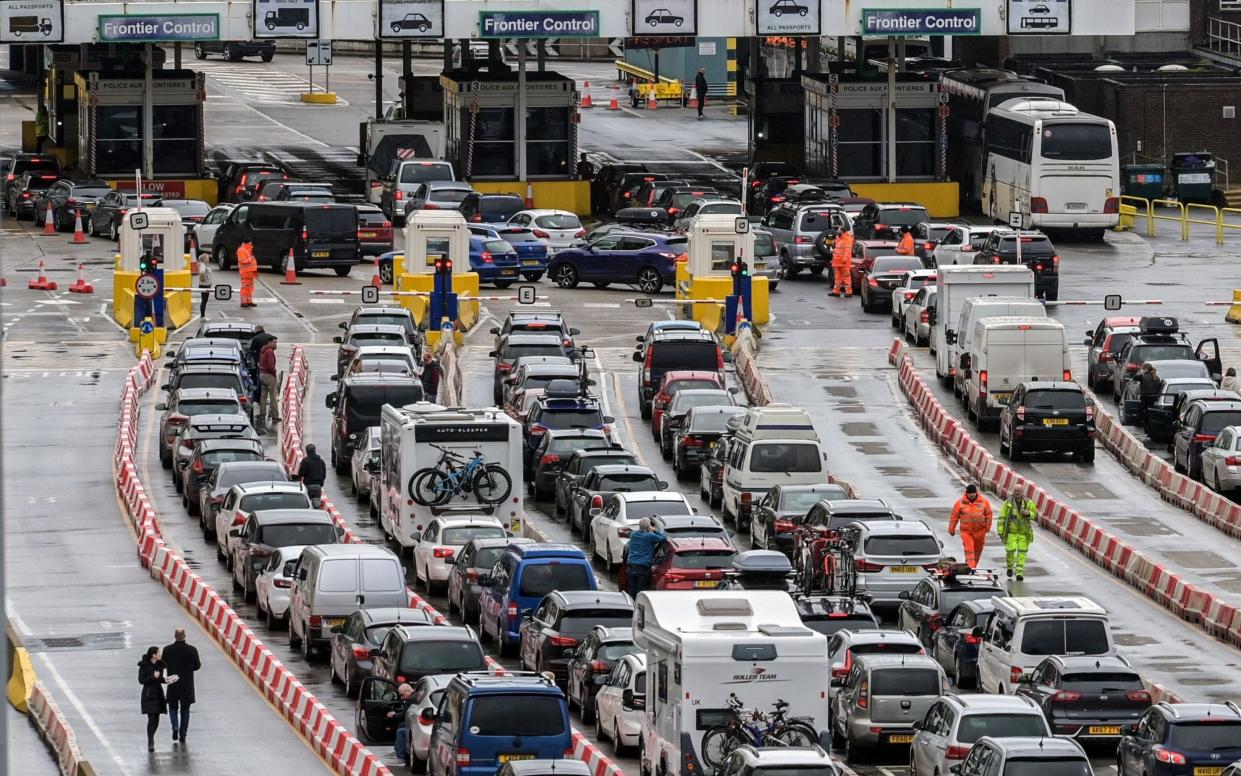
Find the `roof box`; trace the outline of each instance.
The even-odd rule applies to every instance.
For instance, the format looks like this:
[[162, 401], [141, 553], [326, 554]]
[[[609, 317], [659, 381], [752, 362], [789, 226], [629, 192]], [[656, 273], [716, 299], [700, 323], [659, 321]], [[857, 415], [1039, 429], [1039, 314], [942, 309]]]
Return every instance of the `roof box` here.
[[1139, 327], [1141, 335], [1163, 335], [1174, 334], [1179, 331], [1179, 323], [1176, 318], [1168, 316], [1146, 316], [1141, 319], [1139, 323]]

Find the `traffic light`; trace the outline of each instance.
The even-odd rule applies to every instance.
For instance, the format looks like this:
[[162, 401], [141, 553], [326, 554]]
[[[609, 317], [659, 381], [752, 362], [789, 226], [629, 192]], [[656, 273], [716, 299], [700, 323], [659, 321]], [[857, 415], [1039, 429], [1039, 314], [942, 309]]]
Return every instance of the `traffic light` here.
[[730, 267], [730, 272], [734, 280], [748, 277], [749, 272], [747, 264], [743, 261], [739, 261], [733, 263]]
[[145, 274], [151, 273], [158, 269], [159, 263], [159, 258], [149, 253], [145, 253], [140, 257], [138, 267], [140, 273]]
[[452, 273], [452, 260], [445, 257], [440, 257], [435, 260], [434, 267], [436, 274], [451, 275]]

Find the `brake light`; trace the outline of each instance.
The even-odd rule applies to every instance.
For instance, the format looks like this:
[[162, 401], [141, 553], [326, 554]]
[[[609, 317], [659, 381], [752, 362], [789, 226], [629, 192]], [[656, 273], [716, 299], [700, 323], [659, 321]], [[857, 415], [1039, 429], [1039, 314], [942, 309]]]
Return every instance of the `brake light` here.
[[438, 558], [446, 558], [451, 557], [455, 554], [455, 550], [453, 548], [445, 547], [441, 547], [433, 549], [433, 557]]
[[1058, 271], [1060, 263], [1060, 257], [1057, 255], [1053, 255], [1052, 260], [1052, 268]]
[[183, 426], [189, 421], [187, 416], [176, 414], [178, 415], [171, 415], [167, 420], [169, 425]]
[[509, 619], [512, 620], [516, 619], [519, 615], [519, 610], [517, 604], [514, 602], [510, 602], [507, 606], [506, 613]]
[[429, 710], [425, 709], [419, 713], [418, 721], [421, 726], [426, 727], [430, 727], [434, 721], [428, 714]]
[[673, 572], [668, 572], [662, 578], [663, 582], [667, 584], [673, 584], [686, 581], [685, 575]]
[[945, 759], [960, 760], [965, 758], [971, 749], [971, 746], [953, 745], [949, 745], [945, 751]]
[[533, 231], [533, 235], [537, 238], [547, 239], [550, 238], [550, 234], [542, 230], [536, 229]]
[[793, 522], [786, 520], [775, 520], [773, 526], [774, 530], [778, 533], [792, 533], [795, 529], [795, 525]]
[[603, 509], [603, 497], [598, 494], [591, 497], [590, 508], [593, 509]]
[[491, 253], [485, 250], [481, 255], [481, 261], [488, 264], [493, 263], [493, 257]]
[[863, 680], [859, 686], [858, 693], [857, 704], [860, 708], [865, 709], [869, 708], [869, 679]]
[[794, 241], [795, 244], [808, 244], [813, 243], [813, 238], [809, 237], [810, 236], [796, 235]]
[[469, 766], [471, 762], [471, 756], [469, 750], [463, 747], [458, 749], [455, 755], [455, 761], [458, 766]]
[[1178, 765], [1186, 765], [1186, 757], [1181, 753], [1167, 749], [1161, 746], [1157, 745], [1152, 748], [1156, 761]]
[[1025, 420], [1026, 412], [1024, 406], [1019, 406], [1016, 410], [1015, 414], [1018, 420], [1023, 421]]
[[26, 199], [30, 198], [30, 196], [31, 196], [29, 192], [24, 192], [21, 194], [21, 198]]
[[1117, 214], [1119, 211], [1119, 198], [1115, 197], [1109, 197], [1105, 199], [1103, 214]]
[[232, 526], [236, 526], [244, 524], [248, 516], [244, 513], [235, 513], [234, 517], [231, 523]]
[[979, 396], [986, 396], [988, 392], [988, 372], [982, 369], [979, 373], [980, 384], [979, 387]]
[[1144, 703], [1151, 703], [1151, 697], [1150, 693], [1144, 690], [1135, 690], [1126, 693], [1126, 699], [1130, 701]]
[[874, 228], [875, 231], [884, 231], [889, 230], [887, 226], [883, 224], [876, 224]]
[[965, 643], [974, 645], [978, 644], [982, 640], [977, 636], [976, 636], [971, 633], [964, 634], [964, 639]]
[[291, 580], [286, 579], [282, 578], [277, 578], [273, 580], [274, 586], [278, 588], [285, 589], [291, 588]]
[[548, 639], [550, 646], [564, 648], [577, 646], [578, 642], [576, 638], [565, 636], [550, 636]]
[[1091, 404], [1087, 404], [1085, 408], [1085, 417], [1088, 422], [1093, 421], [1095, 413], [1094, 406]]
[[935, 246], [935, 242], [924, 242], [924, 250], [931, 251]]
[[1056, 692], [1052, 697], [1052, 702], [1074, 702], [1080, 700], [1082, 696], [1081, 692], [1060, 690]]
[[1212, 434], [1206, 434], [1198, 433], [1193, 436], [1193, 442], [1198, 443], [1208, 443], [1214, 441], [1216, 435]]
[[540, 459], [540, 464], [544, 465], [548, 465], [560, 462], [560, 456], [553, 454], [544, 454]]
[[676, 207], [668, 207], [667, 211], [669, 215], [674, 216], [680, 212], [680, 209]]
[[643, 368], [642, 372], [643, 384], [649, 386], [651, 383], [651, 372], [653, 348], [647, 347], [645, 354]]
[[913, 299], [916, 294], [915, 292], [905, 292], [903, 296], [905, 301], [909, 301]]
[[540, 435], [547, 432], [548, 428], [541, 424], [531, 424], [530, 431], [530, 435]]
[[513, 364], [503, 362], [499, 362], [496, 366], [497, 371], [502, 372], [508, 372], [512, 370]]
[[16, 176], [15, 174], [9, 174], [5, 177], [7, 181], [11, 181], [15, 180]]
[[580, 229], [574, 234], [575, 239], [578, 238], [586, 238], [587, 234], [585, 229]]
[[442, 209], [438, 205], [430, 202], [427, 202], [421, 206], [421, 209], [428, 210], [435, 210]]
[[595, 673], [605, 673], [610, 672], [611, 668], [606, 662], [597, 659], [590, 661], [589, 666], [590, 670]]
[[748, 492], [744, 492], [740, 494], [740, 503], [743, 505], [747, 505], [751, 504], [753, 498], [752, 493]]
[[884, 569], [884, 565], [874, 563], [861, 559], [855, 559], [854, 562], [855, 570], [860, 573], [873, 573], [880, 572]]
[[352, 648], [352, 652], [355, 659], [360, 660], [364, 660], [369, 658], [369, 651], [364, 645], [355, 644]]
[[394, 200], [400, 201], [404, 199], [404, 192], [398, 188], [394, 193]]
[[[717, 346], [717, 371], [722, 373], [725, 368], [725, 362], [723, 357], [723, 353], [722, 349]], [[648, 359], [649, 357], [649, 350], [648, 352]]]
[[304, 225], [301, 232], [301, 239], [304, 244], [308, 243], [308, 230]]
[[879, 287], [879, 282], [873, 277], [869, 277], [867, 281], [869, 287]]
[[192, 469], [195, 473], [201, 474], [204, 470], [204, 466], [201, 458], [195, 460], [193, 464]]
[[930, 617], [928, 624], [932, 632], [937, 631], [943, 627], [943, 617], [941, 613], [936, 613]]
[[390, 221], [384, 220], [386, 221], [383, 221], [380, 228], [387, 229], [391, 229], [392, 225], [391, 221]]
[[1030, 213], [1049, 213], [1047, 201], [1044, 197], [1031, 197], [1030, 202]]
[[1020, 666], [1010, 666], [1010, 682], [1015, 683], [1019, 682], [1021, 676], [1023, 675], [1024, 671]]
[[1139, 365], [1135, 363], [1127, 363], [1125, 366], [1125, 372], [1137, 372], [1139, 368]]
[[310, 615], [308, 622], [308, 626], [311, 628], [322, 628], [322, 617], [318, 615]]
[[1241, 466], [1241, 457], [1235, 456], [1229, 456], [1224, 459], [1224, 464], [1228, 466]]
[[923, 309], [919, 314], [919, 323], [929, 324], [929, 310]]

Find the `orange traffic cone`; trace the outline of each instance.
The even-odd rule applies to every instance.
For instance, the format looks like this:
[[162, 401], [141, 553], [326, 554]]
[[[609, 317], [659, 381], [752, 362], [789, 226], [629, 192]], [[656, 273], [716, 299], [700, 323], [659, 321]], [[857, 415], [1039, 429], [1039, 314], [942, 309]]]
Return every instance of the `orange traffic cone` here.
[[533, 183], [527, 182], [526, 195], [524, 201], [524, 206], [529, 209], [534, 207], [534, 196], [532, 184]]
[[84, 265], [79, 263], [77, 267], [77, 275], [76, 280], [72, 283], [68, 289], [70, 293], [90, 294], [94, 293], [93, 286], [85, 281], [84, 274]]
[[28, 289], [35, 290], [54, 291], [58, 289], [58, 285], [55, 282], [48, 279], [45, 273], [45, 265], [43, 260], [39, 260], [38, 265], [38, 275], [36, 279], [33, 279], [28, 282]]
[[374, 262], [374, 273], [370, 284], [377, 287], [382, 287], [382, 279], [380, 271], [380, 261], [379, 256], [376, 256]]
[[582, 109], [591, 108], [594, 106], [590, 92], [590, 84], [588, 80], [584, 82], [582, 94], [579, 107]]
[[53, 212], [52, 205], [49, 203], [46, 210], [46, 215], [43, 233], [45, 235], [54, 235], [56, 230], [53, 218]]
[[658, 107], [656, 99], [656, 85], [654, 81], [651, 81], [650, 90], [648, 93], [648, 98], [646, 108], [649, 110], [654, 110]]
[[294, 254], [291, 247], [289, 253], [284, 262], [285, 278], [281, 282], [282, 285], [299, 285], [301, 284], [297, 277]]
[[619, 111], [620, 109], [618, 98], [618, 87], [614, 84], [611, 88], [611, 95], [609, 104], [606, 110], [613, 111]]
[[84, 232], [80, 208], [74, 212], [76, 212], [73, 238], [69, 244], [79, 245], [82, 244], [89, 244]]

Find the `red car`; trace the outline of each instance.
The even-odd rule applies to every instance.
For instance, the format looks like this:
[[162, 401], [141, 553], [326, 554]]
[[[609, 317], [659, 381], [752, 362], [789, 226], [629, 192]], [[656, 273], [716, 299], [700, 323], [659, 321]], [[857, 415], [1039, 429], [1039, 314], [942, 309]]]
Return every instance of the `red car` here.
[[863, 271], [868, 272], [877, 256], [896, 255], [897, 241], [885, 240], [867, 239], [869, 240], [855, 240], [851, 265], [852, 288], [855, 295], [860, 294], [861, 286], [864, 281]]
[[664, 412], [674, 395], [681, 389], [725, 389], [720, 373], [712, 371], [696, 370], [683, 370], [681, 371], [669, 371], [664, 374], [664, 378], [652, 401], [652, 434], [658, 441], [661, 437], [661, 423]]
[[[724, 579], [725, 570], [730, 569], [736, 550], [722, 539], [710, 537], [686, 537], [682, 538], [670, 538], [655, 551], [650, 583], [650, 590], [675, 590], [712, 589], [718, 587]], [[627, 565], [622, 563], [618, 577], [618, 586], [625, 590]]]

